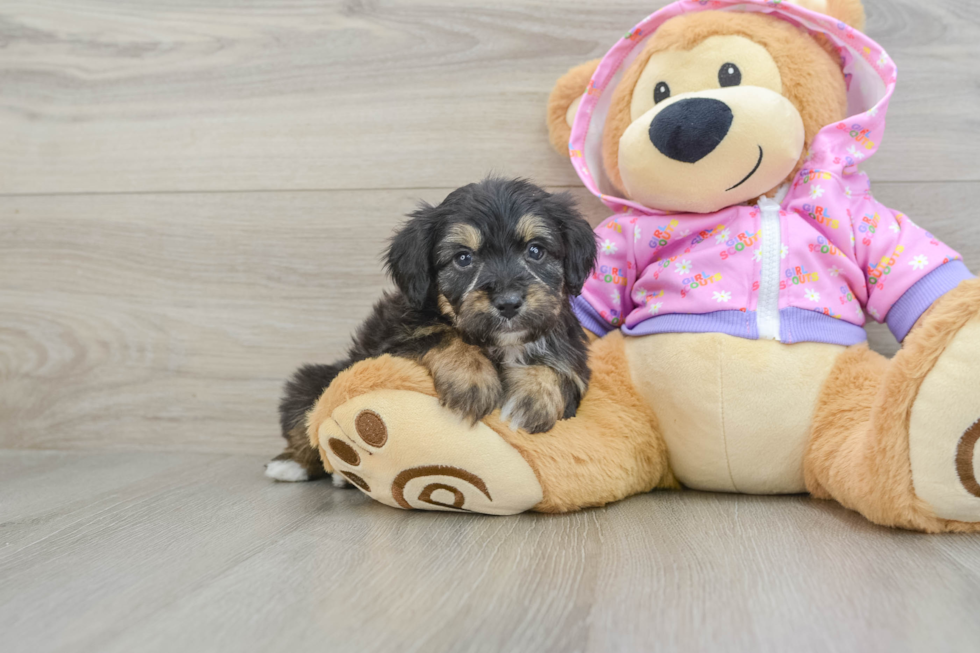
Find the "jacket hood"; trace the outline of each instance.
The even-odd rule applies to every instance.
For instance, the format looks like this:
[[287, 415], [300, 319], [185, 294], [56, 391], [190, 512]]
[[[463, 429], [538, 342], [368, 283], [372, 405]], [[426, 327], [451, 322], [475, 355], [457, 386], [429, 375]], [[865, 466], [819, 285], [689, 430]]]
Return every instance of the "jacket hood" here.
[[824, 126], [813, 139], [799, 178], [816, 173], [851, 174], [859, 162], [868, 158], [877, 150], [884, 128], [885, 113], [896, 82], [896, 68], [882, 47], [862, 33], [834, 18], [779, 0], [679, 0], [650, 15], [633, 28], [609, 50], [596, 70], [576, 113], [569, 144], [571, 161], [583, 183], [612, 210], [621, 213], [661, 214], [666, 213], [617, 196], [615, 188], [604, 172], [602, 160], [602, 133], [614, 90], [625, 71], [642, 51], [646, 42], [664, 22], [679, 15], [709, 10], [767, 14], [786, 21], [811, 33], [825, 35], [838, 49], [847, 88], [848, 118], [841, 122]]

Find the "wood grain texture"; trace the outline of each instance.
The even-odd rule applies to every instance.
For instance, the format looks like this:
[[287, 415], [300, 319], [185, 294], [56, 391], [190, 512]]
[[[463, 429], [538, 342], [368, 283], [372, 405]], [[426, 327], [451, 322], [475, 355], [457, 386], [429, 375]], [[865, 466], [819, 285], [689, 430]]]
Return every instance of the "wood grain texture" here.
[[[7, 0], [0, 7], [0, 193], [34, 193], [292, 189], [333, 189], [455, 187], [493, 170], [509, 175], [532, 175], [547, 185], [578, 185], [571, 168], [549, 150], [543, 120], [547, 95], [556, 78], [572, 66], [603, 54], [631, 26], [666, 2], [594, 1], [456, 0], [319, 0], [207, 2], [188, 0]], [[980, 86], [976, 61], [980, 59], [980, 3], [958, 1], [868, 0], [868, 30], [897, 61], [901, 81], [890, 108], [888, 134], [868, 169], [878, 181], [980, 180], [978, 149]]]
[[0, 402], [0, 446], [45, 448], [114, 447], [207, 451], [273, 452], [279, 445], [276, 406], [282, 381], [302, 362], [330, 362], [342, 356], [352, 333], [387, 286], [379, 258], [393, 230], [420, 197], [437, 203], [447, 190], [414, 191], [55, 196], [0, 198]]
[[[507, 518], [400, 512], [325, 483], [275, 484], [261, 476], [261, 464], [280, 448], [275, 408], [282, 379], [299, 363], [334, 360], [386, 284], [378, 259], [391, 232], [418, 199], [437, 202], [451, 189], [493, 170], [572, 190], [595, 225], [608, 214], [548, 145], [542, 116], [550, 86], [568, 67], [600, 55], [634, 23], [666, 1], [582, 0], [5, 0], [0, 8], [0, 649], [6, 652], [495, 651], [875, 651], [975, 650], [980, 639], [980, 539], [968, 536], [930, 537], [878, 528], [833, 504], [796, 497], [767, 498], [686, 492], [642, 495], [604, 509], [563, 516], [525, 515]], [[980, 142], [980, 3], [959, 1], [868, 0], [868, 30], [897, 60], [901, 77], [881, 150], [867, 166], [878, 197], [957, 247], [974, 269], [980, 259]], [[886, 328], [870, 327], [872, 346], [888, 354], [897, 347]]]
[[[386, 286], [379, 259], [391, 232], [419, 198], [437, 203], [447, 192], [443, 188], [414, 191], [340, 191], [291, 193], [163, 194], [0, 197], [0, 396], [0, 445], [15, 448], [100, 448], [273, 454], [279, 446], [276, 407], [282, 380], [304, 362], [329, 362], [341, 356], [353, 331]], [[971, 220], [980, 192], [980, 182], [936, 184], [875, 184], [875, 192], [884, 203], [901, 209], [941, 238], [957, 246], [967, 261], [980, 261], [980, 221]], [[608, 216], [600, 202], [580, 189], [573, 191], [594, 224]], [[870, 342], [888, 354], [898, 346], [886, 328], [874, 325]]]
[[378, 504], [353, 490], [336, 490], [327, 483], [273, 484], [258, 475], [263, 458], [198, 454], [7, 452], [0, 452], [0, 624], [6, 653], [170, 651], [200, 652], [427, 651], [631, 652], [636, 651], [876, 651], [974, 650], [980, 637], [980, 539], [969, 536], [924, 536], [876, 527], [835, 505], [799, 497], [772, 498], [687, 492], [645, 494], [607, 508], [564, 516], [524, 515], [503, 518], [398, 511]]

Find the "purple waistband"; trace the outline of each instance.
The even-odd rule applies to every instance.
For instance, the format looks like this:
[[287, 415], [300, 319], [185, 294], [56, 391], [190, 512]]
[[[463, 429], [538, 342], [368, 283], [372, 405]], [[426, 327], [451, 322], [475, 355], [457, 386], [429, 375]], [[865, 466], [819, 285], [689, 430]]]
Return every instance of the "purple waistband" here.
[[623, 334], [630, 336], [639, 336], [660, 333], [697, 333], [718, 332], [749, 339], [758, 339], [757, 321], [755, 312], [729, 310], [700, 314], [667, 314], [651, 317], [630, 327], [623, 327]]
[[[663, 333], [720, 333], [748, 339], [759, 339], [756, 312], [728, 311], [718, 311], [704, 314], [668, 314], [651, 317], [631, 327], [623, 327], [622, 332], [628, 336], [639, 336]], [[816, 342], [848, 346], [863, 342], [868, 338], [863, 327], [818, 312], [797, 308], [787, 308], [780, 311], [780, 338], [783, 343]], [[598, 331], [583, 321], [583, 326], [601, 336], [611, 330], [603, 321], [598, 325], [605, 328]], [[584, 313], [580, 307], [576, 314]], [[589, 315], [592, 322], [594, 317]]]
[[780, 341], [789, 344], [804, 342], [816, 342], [849, 346], [866, 341], [867, 335], [863, 327], [819, 312], [798, 308], [791, 307], [780, 310]]

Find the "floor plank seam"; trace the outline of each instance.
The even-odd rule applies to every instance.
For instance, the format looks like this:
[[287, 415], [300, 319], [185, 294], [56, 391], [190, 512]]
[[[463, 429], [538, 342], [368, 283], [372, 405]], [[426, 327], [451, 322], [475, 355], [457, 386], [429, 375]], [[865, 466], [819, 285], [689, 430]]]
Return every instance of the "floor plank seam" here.
[[[18, 193], [0, 192], [0, 199], [12, 198], [108, 196], [174, 195], [265, 194], [310, 193], [407, 192], [432, 191], [451, 191], [458, 187], [454, 186], [387, 186], [365, 187], [283, 188], [213, 189], [146, 190], [130, 191], [63, 191]], [[873, 186], [926, 184], [930, 185], [951, 184], [971, 184], [980, 183], [979, 179], [902, 180], [872, 180]], [[584, 188], [581, 184], [551, 184], [542, 184], [550, 189], [573, 190]]]

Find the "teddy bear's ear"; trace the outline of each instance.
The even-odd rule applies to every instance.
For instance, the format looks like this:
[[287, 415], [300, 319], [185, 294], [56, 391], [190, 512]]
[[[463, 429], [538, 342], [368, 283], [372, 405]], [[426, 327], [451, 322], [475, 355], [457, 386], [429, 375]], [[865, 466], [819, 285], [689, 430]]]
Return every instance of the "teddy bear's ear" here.
[[793, 3], [808, 9], [830, 16], [839, 20], [859, 31], [863, 31], [865, 24], [865, 12], [861, 0], [789, 0]]
[[570, 70], [558, 80], [549, 97], [547, 113], [547, 120], [550, 142], [556, 151], [567, 156], [572, 123], [581, 98], [586, 91], [590, 80], [601, 60], [596, 59], [575, 67]]

